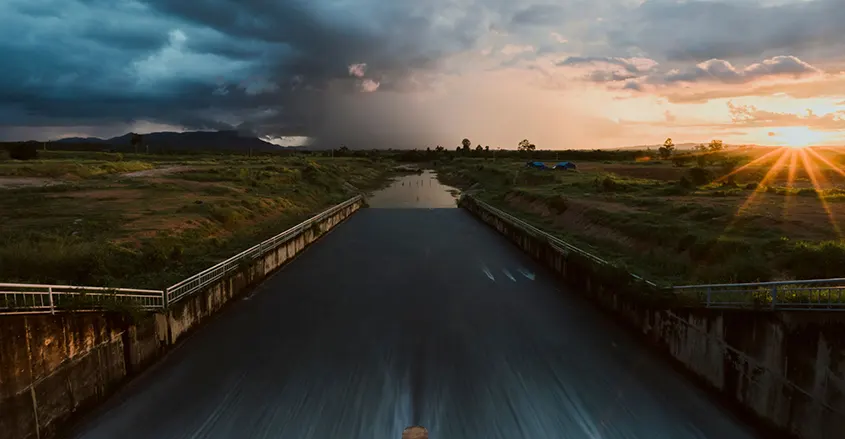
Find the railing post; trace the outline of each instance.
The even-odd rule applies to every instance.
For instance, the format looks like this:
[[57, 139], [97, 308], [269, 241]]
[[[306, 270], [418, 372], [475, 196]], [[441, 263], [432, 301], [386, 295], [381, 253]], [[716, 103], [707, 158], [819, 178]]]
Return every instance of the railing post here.
[[771, 289], [772, 306], [772, 310], [775, 310], [777, 305], [777, 285], [773, 285]]
[[710, 307], [711, 303], [712, 291], [712, 287], [707, 287], [706, 294], [707, 299], [706, 300], [706, 306], [709, 307]]
[[162, 309], [167, 309], [168, 307], [169, 293], [169, 286], [162, 291]]
[[50, 309], [51, 314], [55, 315], [55, 309], [53, 296], [52, 287], [48, 287], [48, 293], [49, 297]]

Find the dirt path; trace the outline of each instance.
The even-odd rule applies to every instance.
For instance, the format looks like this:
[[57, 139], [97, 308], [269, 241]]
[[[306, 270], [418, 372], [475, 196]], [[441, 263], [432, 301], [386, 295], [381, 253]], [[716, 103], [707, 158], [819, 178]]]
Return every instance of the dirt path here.
[[12, 189], [32, 187], [43, 187], [57, 185], [62, 183], [61, 181], [47, 178], [29, 177], [0, 177], [0, 189]]
[[199, 168], [195, 166], [170, 166], [168, 167], [164, 167], [121, 174], [122, 177], [134, 178], [155, 177], [176, 173], [185, 172]]

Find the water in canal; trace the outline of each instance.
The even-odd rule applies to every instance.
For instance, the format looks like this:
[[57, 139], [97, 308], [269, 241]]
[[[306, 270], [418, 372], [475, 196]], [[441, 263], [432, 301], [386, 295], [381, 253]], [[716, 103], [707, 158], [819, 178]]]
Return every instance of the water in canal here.
[[377, 191], [366, 199], [371, 208], [455, 208], [456, 204], [458, 191], [451, 187], [441, 184], [433, 171], [427, 170], [420, 174], [410, 174], [397, 177], [387, 188]]

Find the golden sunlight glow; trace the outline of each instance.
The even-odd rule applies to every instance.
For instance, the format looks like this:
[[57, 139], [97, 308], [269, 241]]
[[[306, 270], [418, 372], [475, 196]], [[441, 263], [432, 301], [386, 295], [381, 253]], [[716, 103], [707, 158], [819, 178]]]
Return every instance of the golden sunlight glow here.
[[775, 151], [780, 152], [780, 155], [773, 165], [769, 169], [759, 183], [754, 191], [739, 208], [736, 215], [738, 217], [742, 215], [753, 203], [757, 195], [766, 190], [766, 185], [776, 177], [787, 166], [786, 163], [795, 152], [786, 148], [782, 148]]
[[819, 171], [817, 163], [816, 163], [808, 157], [807, 150], [800, 150], [800, 157], [803, 165], [808, 174], [814, 188], [819, 194], [818, 198], [822, 205], [834, 230], [839, 238], [842, 239], [842, 234], [832, 211], [822, 193], [823, 187], [821, 183], [825, 183], [823, 174]]
[[[845, 176], [845, 171], [820, 154], [813, 148], [796, 149], [788, 147], [782, 147], [769, 152], [729, 174], [732, 175], [755, 164], [764, 165], [765, 161], [775, 157], [774, 163], [769, 167], [753, 193], [743, 202], [724, 231], [732, 229], [738, 220], [754, 203], [758, 195], [768, 190], [767, 185], [776, 179], [784, 170], [787, 174], [786, 191], [784, 202], [784, 217], [786, 217], [792, 195], [789, 191], [793, 189], [796, 182], [796, 175], [800, 167], [805, 172], [817, 194], [817, 198], [831, 225], [839, 239], [843, 239], [842, 232], [824, 195], [825, 188], [829, 186], [824, 174], [819, 165], [820, 163], [829, 167], [838, 174]], [[729, 176], [724, 176], [721, 180]]]
[[[798, 154], [795, 154], [795, 151], [790, 151], [790, 162], [788, 172], [787, 183], [787, 187], [792, 187], [795, 185], [797, 170]], [[787, 193], [784, 204], [784, 217], [788, 217], [790, 206], [793, 200], [793, 197], [791, 193]]]
[[[841, 168], [834, 164], [826, 158], [821, 155], [817, 152], [811, 149], [807, 151], [809, 151], [814, 157], [822, 162], [831, 168], [836, 172], [845, 178], [845, 172]], [[825, 150], [830, 151], [835, 153], [837, 151], [834, 151], [829, 148], [824, 148]]]
[[770, 137], [772, 143], [776, 145], [785, 146], [795, 148], [803, 148], [809, 146], [821, 144], [830, 140], [831, 134], [811, 130], [806, 127], [784, 127], [772, 132], [773, 136]]
[[725, 175], [717, 179], [716, 182], [719, 183], [725, 181], [730, 177], [756, 164], [761, 163], [773, 156], [779, 153], [783, 153], [784, 149], [775, 149], [761, 156]]

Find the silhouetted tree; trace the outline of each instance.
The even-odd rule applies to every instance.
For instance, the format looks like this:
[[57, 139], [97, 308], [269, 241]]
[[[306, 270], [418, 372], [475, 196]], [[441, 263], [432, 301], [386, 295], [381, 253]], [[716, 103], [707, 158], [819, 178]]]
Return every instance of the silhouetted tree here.
[[716, 140], [714, 139], [709, 143], [708, 147], [709, 151], [713, 152], [717, 152], [720, 151], [724, 149], [724, 145], [722, 141], [723, 140]]
[[130, 142], [133, 147], [136, 154], [138, 153], [138, 147], [142, 144], [143, 140], [143, 139], [142, 135], [134, 133], [132, 133]]
[[518, 143], [518, 150], [521, 151], [534, 151], [537, 147], [526, 139], [523, 140]]
[[464, 138], [461, 143], [464, 150], [469, 150], [471, 146], [471, 142], [468, 138]]
[[671, 138], [667, 138], [662, 147], [659, 148], [658, 151], [659, 154], [662, 159], [667, 159], [671, 157], [675, 150], [675, 146]]

